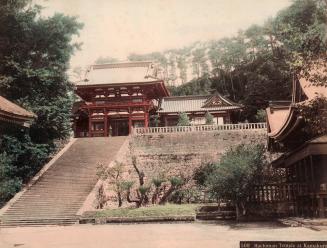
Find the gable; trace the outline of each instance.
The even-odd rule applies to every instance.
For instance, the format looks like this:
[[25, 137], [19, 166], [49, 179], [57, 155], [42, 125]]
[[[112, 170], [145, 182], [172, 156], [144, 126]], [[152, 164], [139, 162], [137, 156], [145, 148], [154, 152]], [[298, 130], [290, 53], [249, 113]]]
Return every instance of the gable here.
[[232, 104], [227, 104], [227, 102], [219, 95], [215, 95], [211, 96], [207, 101], [205, 101], [203, 106], [201, 107], [204, 108], [210, 108], [226, 106], [230, 105]]

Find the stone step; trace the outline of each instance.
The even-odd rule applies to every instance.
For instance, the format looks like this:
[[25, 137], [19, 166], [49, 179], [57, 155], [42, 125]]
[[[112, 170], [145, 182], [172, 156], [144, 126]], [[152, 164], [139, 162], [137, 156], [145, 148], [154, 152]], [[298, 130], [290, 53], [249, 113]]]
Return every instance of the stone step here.
[[70, 225], [76, 223], [77, 219], [76, 213], [80, 208], [88, 195], [98, 180], [96, 175], [98, 163], [102, 163], [106, 165], [116, 158], [114, 157], [126, 139], [126, 137], [117, 137], [113, 138], [93, 138], [77, 139], [66, 152], [62, 154], [46, 172], [41, 176], [37, 182], [24, 192], [24, 194], [3, 214], [0, 226], [3, 227], [26, 226], [59, 225]]

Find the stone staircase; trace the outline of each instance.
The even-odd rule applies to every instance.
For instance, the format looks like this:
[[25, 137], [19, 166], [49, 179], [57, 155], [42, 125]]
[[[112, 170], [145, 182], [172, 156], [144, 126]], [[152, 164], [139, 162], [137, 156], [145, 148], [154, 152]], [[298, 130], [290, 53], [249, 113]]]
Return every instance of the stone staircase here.
[[77, 139], [51, 166], [36, 182], [21, 195], [19, 199], [10, 206], [4, 213], [1, 218], [1, 222], [0, 226], [4, 227], [17, 226], [61, 225], [70, 225], [76, 223], [79, 218], [76, 214], [91, 191], [97, 182], [96, 169], [98, 164], [101, 163], [106, 165], [116, 158], [115, 156], [126, 139], [126, 137], [100, 137], [98, 138], [85, 138]]

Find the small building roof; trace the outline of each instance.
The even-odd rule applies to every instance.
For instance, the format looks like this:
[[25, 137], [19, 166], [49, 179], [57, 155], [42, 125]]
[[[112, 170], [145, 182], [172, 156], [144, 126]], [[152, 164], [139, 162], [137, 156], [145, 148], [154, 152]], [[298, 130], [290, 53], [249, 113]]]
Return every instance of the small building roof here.
[[[298, 80], [294, 80], [293, 85], [293, 93], [292, 91], [293, 98], [292, 102], [285, 103], [282, 105], [276, 104], [276, 102], [271, 103], [269, 107], [266, 109], [268, 125], [268, 136], [273, 139], [280, 140], [284, 139], [294, 130], [301, 124], [302, 120], [301, 116], [297, 116], [294, 110], [296, 109], [296, 104], [301, 103], [305, 104], [316, 97], [319, 96], [327, 97], [327, 87], [314, 85], [306, 78], [303, 77]], [[316, 73], [320, 74], [320, 70], [315, 70], [310, 73], [312, 76]]]
[[160, 113], [169, 113], [190, 112], [218, 111], [235, 110], [240, 110], [243, 106], [239, 104], [235, 103], [224, 97], [219, 94], [213, 95], [207, 95], [189, 96], [185, 96], [163, 97], [160, 107], [158, 111]]
[[149, 61], [143, 61], [139, 62], [126, 62], [106, 64], [92, 65], [86, 74], [85, 80], [75, 83], [77, 87], [80, 86], [104, 85], [123, 84], [144, 83], [162, 81], [164, 81], [158, 78], [158, 69], [156, 65]]
[[30, 112], [14, 103], [1, 96], [0, 97], [0, 120], [5, 121], [18, 123], [16, 124], [24, 124], [24, 122], [29, 121], [36, 117], [35, 113]]

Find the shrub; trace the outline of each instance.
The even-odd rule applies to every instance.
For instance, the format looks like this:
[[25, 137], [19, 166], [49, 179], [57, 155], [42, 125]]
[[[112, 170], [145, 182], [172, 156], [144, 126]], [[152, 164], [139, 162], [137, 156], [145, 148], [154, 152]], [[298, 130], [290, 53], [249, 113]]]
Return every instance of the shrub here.
[[213, 121], [214, 117], [211, 113], [207, 112], [206, 111], [205, 118], [205, 124], [208, 125], [213, 125], [214, 123], [214, 119]]
[[190, 123], [190, 121], [186, 113], [183, 112], [179, 113], [179, 114], [177, 126], [188, 126], [192, 125]]
[[231, 148], [223, 155], [219, 163], [215, 164], [215, 167], [212, 173], [207, 176], [206, 183], [210, 193], [214, 195], [218, 199], [222, 199], [230, 201], [235, 205], [236, 211], [237, 219], [246, 214], [246, 202], [249, 196], [253, 194], [254, 186], [262, 183], [263, 173], [263, 169], [265, 164], [264, 147], [260, 145], [240, 145]]

